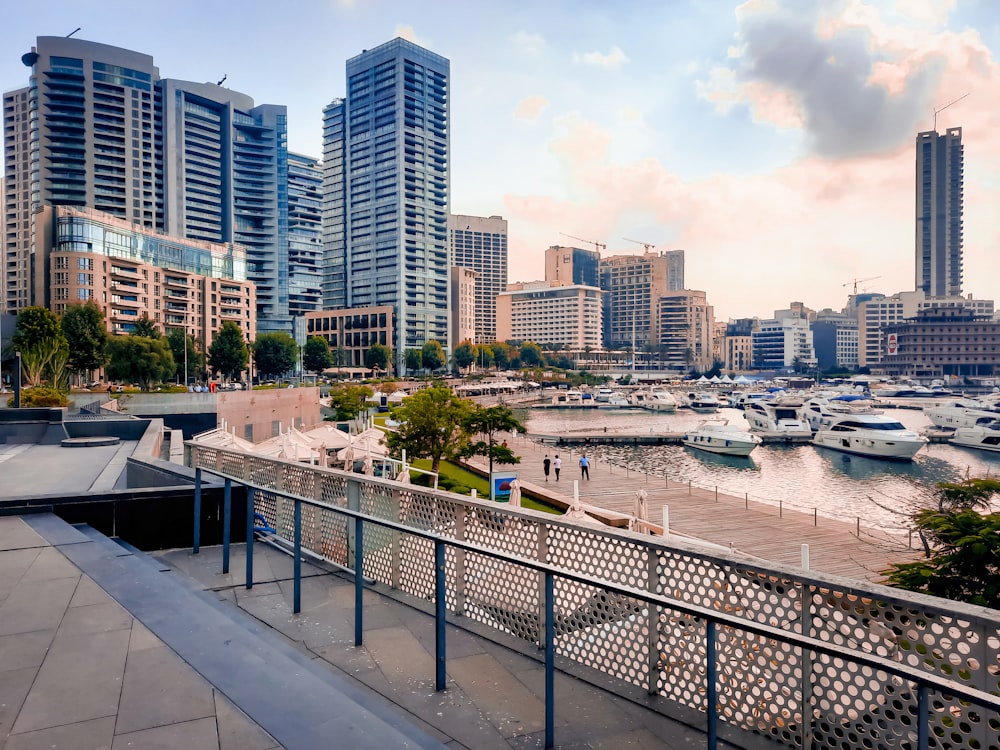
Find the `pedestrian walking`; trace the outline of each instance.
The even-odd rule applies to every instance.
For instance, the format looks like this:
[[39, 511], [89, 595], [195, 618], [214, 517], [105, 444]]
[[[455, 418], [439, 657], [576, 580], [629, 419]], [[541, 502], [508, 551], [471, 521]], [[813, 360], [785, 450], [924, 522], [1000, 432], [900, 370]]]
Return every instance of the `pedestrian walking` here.
[[555, 481], [559, 481], [560, 472], [561, 468], [561, 459], [557, 453], [554, 458], [553, 465], [554, 472], [555, 476]]
[[584, 452], [584, 454], [582, 454], [579, 462], [581, 470], [581, 478], [589, 480], [589, 460]]
[[545, 477], [545, 481], [548, 482], [549, 480], [550, 469], [551, 461], [548, 455], [549, 454], [545, 454], [543, 461], [543, 472]]

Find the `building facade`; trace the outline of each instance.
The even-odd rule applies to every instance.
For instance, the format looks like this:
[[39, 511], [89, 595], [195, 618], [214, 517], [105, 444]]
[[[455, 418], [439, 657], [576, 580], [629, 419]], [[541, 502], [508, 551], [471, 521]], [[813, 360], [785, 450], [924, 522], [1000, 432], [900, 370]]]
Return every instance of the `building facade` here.
[[548, 247], [545, 253], [545, 281], [552, 286], [571, 284], [600, 287], [600, 253], [596, 250], [589, 250], [573, 247], [555, 246]]
[[[456, 346], [467, 341], [473, 344], [484, 343], [476, 339], [478, 273], [471, 269], [456, 266], [451, 269], [451, 323], [452, 327], [451, 338]], [[494, 318], [495, 316], [495, 297], [494, 299]]]
[[254, 105], [251, 98], [217, 85], [162, 79], [150, 56], [77, 38], [39, 37], [33, 50], [21, 58], [31, 69], [28, 87], [4, 94], [5, 152], [3, 304], [12, 311], [33, 303], [34, 212], [49, 204], [91, 208], [161, 234], [221, 244], [236, 243], [246, 248], [248, 276], [258, 287], [256, 318], [262, 330], [291, 330], [288, 308], [287, 269], [287, 126], [284, 106]]
[[294, 318], [304, 316], [306, 312], [322, 309], [322, 266], [323, 258], [321, 213], [322, 193], [322, 167], [317, 159], [299, 154], [288, 153], [288, 296], [289, 314]]
[[552, 287], [542, 281], [528, 284], [512, 284], [508, 291], [497, 296], [497, 335], [499, 341], [533, 342], [543, 347], [549, 345], [576, 351], [601, 349], [602, 335], [602, 292], [599, 288], [574, 285]]
[[657, 343], [661, 361], [665, 366], [684, 371], [694, 369], [705, 371], [712, 367], [713, 353], [712, 347], [714, 320], [714, 309], [708, 302], [704, 291], [686, 290], [681, 292], [659, 297], [657, 312], [659, 333]]
[[[486, 343], [496, 341], [496, 296], [507, 289], [507, 221], [500, 216], [481, 217], [465, 215], [451, 215], [449, 222], [449, 233], [453, 265], [475, 271], [475, 285], [474, 335], [453, 339], [454, 345], [468, 339], [476, 343]], [[453, 296], [452, 305], [456, 302]]]
[[942, 135], [932, 131], [918, 133], [916, 137], [916, 236], [915, 289], [931, 297], [954, 297], [962, 295], [963, 269], [963, 221], [964, 151], [961, 128], [950, 128]]
[[895, 377], [926, 378], [992, 376], [1000, 374], [1000, 323], [988, 315], [977, 314], [973, 309], [957, 304], [922, 308], [913, 318], [888, 326], [885, 330], [885, 352], [880, 367], [886, 374]]
[[683, 251], [648, 252], [638, 255], [616, 255], [601, 259], [599, 265], [600, 287], [604, 293], [604, 341], [607, 348], [640, 348], [644, 346], [655, 346], [659, 338], [657, 304], [660, 297], [669, 293], [683, 290]]
[[858, 368], [858, 321], [842, 313], [838, 313], [825, 309], [817, 314], [811, 324], [814, 345], [818, 366], [822, 371], [837, 368], [854, 369]]
[[448, 230], [450, 179], [450, 66], [448, 60], [399, 37], [347, 61], [347, 98], [335, 100], [324, 109], [324, 308], [392, 306], [396, 312], [395, 340], [390, 343], [400, 373], [407, 349], [421, 348], [427, 341], [436, 340], [449, 350], [449, 245]]
[[758, 320], [751, 334], [752, 365], [758, 369], [786, 369], [798, 365], [805, 367], [815, 367], [817, 363], [814, 351], [812, 333], [807, 319], [799, 317]]
[[391, 348], [394, 337], [395, 315], [393, 306], [384, 305], [362, 308], [314, 311], [305, 313], [307, 337], [320, 336], [329, 344], [335, 368], [365, 368], [365, 354], [375, 343]]
[[224, 322], [233, 321], [250, 337], [256, 329], [255, 284], [246, 280], [246, 256], [243, 247], [174, 238], [91, 209], [63, 206], [46, 206], [36, 215], [36, 300], [60, 316], [70, 304], [93, 301], [104, 310], [109, 332], [128, 335], [145, 313], [164, 333], [180, 328], [209, 347]]

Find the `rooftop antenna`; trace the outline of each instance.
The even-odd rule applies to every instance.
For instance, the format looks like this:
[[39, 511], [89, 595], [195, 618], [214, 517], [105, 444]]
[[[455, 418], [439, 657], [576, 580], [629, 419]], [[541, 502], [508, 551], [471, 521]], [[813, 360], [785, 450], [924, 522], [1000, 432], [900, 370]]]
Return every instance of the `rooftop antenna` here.
[[223, 76], [217, 83], [216, 86], [221, 86], [227, 79], [228, 76], [225, 72]]
[[941, 107], [934, 110], [933, 117], [933, 129], [936, 134], [936, 122], [938, 113], [944, 110], [960, 101], [969, 96], [972, 92], [969, 92]]
[[77, 28], [68, 34], [67, 33], [66, 38], [72, 37], [75, 34], [83, 28], [81, 27], [77, 27]]

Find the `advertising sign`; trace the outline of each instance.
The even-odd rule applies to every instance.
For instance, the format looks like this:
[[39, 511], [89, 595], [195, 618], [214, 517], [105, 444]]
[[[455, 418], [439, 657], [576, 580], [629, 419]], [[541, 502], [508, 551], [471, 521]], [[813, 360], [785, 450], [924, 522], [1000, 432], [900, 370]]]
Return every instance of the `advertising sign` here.
[[509, 502], [510, 496], [510, 482], [518, 478], [517, 472], [505, 471], [493, 471], [490, 476], [490, 499], [499, 502]]
[[894, 355], [897, 353], [898, 339], [896, 333], [889, 333], [887, 340], [887, 353], [890, 355]]

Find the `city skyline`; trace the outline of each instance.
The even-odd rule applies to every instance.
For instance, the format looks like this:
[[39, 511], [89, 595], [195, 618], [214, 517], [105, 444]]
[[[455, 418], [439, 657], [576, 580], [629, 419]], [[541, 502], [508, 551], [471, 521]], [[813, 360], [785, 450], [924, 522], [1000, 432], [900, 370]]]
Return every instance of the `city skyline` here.
[[592, 3], [547, 4], [541, 11], [521, 2], [471, 10], [447, 2], [416, 10], [401, 3], [301, 3], [281, 17], [251, 1], [240, 14], [226, 14], [225, 8], [179, 3], [168, 14], [115, 2], [87, 8], [56, 1], [5, 11], [0, 89], [21, 87], [27, 74], [19, 59], [39, 35], [76, 33], [77, 37], [148, 53], [168, 76], [189, 80], [220, 80], [262, 103], [288, 106], [289, 151], [321, 157], [322, 107], [345, 93], [345, 61], [398, 35], [452, 61], [452, 213], [505, 216], [509, 223], [509, 280], [542, 279], [546, 247], [574, 243], [560, 232], [607, 244], [606, 254], [643, 251], [624, 236], [687, 252], [687, 287], [705, 290], [720, 319], [760, 315], [799, 299], [812, 308], [843, 307], [854, 278], [881, 277], [861, 287], [888, 293], [914, 288], [914, 135], [934, 127], [933, 110], [967, 93], [971, 96], [938, 114], [936, 130], [963, 127], [966, 164], [964, 291], [979, 298], [996, 296], [989, 279], [1000, 278], [1000, 135], [990, 108], [1000, 90], [1000, 27], [984, 2], [823, 2], [806, 9], [788, 2], [712, 3], [637, 3], [619, 10]]

